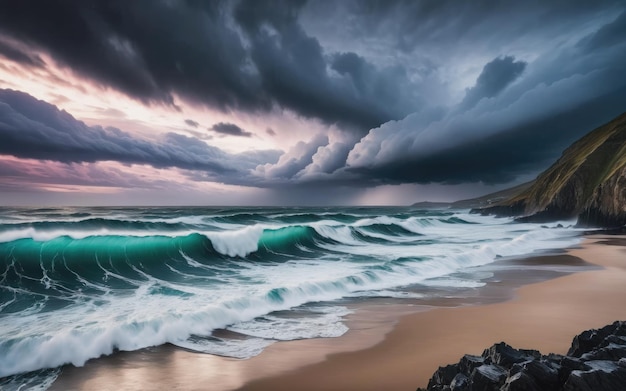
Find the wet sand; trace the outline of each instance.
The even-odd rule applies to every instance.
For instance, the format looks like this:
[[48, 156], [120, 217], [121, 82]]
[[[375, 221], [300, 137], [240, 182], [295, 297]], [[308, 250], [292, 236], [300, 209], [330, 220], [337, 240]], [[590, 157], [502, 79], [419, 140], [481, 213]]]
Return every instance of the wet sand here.
[[[404, 304], [383, 299], [369, 300], [355, 306], [356, 312], [348, 318], [349, 332], [338, 338], [293, 341], [274, 343], [258, 356], [248, 360], [238, 360], [188, 352], [170, 345], [135, 352], [121, 353], [91, 361], [83, 368], [67, 367], [49, 390], [152, 390], [156, 389], [187, 390], [413, 390], [419, 386], [425, 386], [430, 376], [438, 366], [457, 361], [465, 353], [480, 354], [485, 347], [503, 340], [517, 348], [534, 348], [545, 352], [565, 353], [569, 347], [572, 337], [585, 329], [602, 326], [618, 319], [626, 319], [626, 309], [622, 299], [626, 293], [626, 250], [623, 237], [610, 237], [610, 244], [603, 244], [604, 238], [593, 236], [579, 249], [570, 250], [567, 255], [559, 254], [536, 256], [521, 260], [497, 262], [482, 269], [493, 273], [485, 288], [466, 290], [462, 297], [414, 300]], [[604, 267], [592, 267], [585, 261]]]
[[626, 307], [623, 300], [626, 294], [626, 250], [611, 238], [612, 244], [601, 244], [602, 238], [594, 237], [585, 242], [581, 249], [570, 250], [569, 254], [603, 267], [603, 269], [587, 271], [520, 287], [514, 299], [502, 303], [458, 308], [445, 308], [404, 316], [382, 342], [371, 348], [360, 351], [333, 355], [321, 363], [295, 370], [283, 375], [251, 382], [240, 390], [388, 390], [413, 390], [419, 386], [424, 387], [437, 367], [458, 361], [464, 353], [480, 354], [484, 348], [503, 340], [515, 347], [538, 349], [543, 352], [566, 353], [574, 336], [586, 329], [600, 327], [617, 320], [626, 319]]

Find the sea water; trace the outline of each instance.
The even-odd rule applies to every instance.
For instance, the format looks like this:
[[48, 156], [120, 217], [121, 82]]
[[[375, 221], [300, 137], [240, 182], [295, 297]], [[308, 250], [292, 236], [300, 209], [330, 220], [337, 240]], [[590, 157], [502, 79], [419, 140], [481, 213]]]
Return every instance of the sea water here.
[[275, 341], [340, 336], [348, 330], [342, 319], [349, 313], [345, 300], [376, 297], [411, 298], [417, 295], [415, 287], [481, 287], [480, 275], [466, 274], [460, 279], [458, 272], [496, 261], [500, 257], [520, 256], [541, 250], [568, 247], [578, 242], [578, 232], [570, 226], [517, 223], [509, 219], [469, 214], [467, 210], [390, 208], [167, 208], [92, 208], [0, 209], [0, 386], [4, 389], [37, 388], [43, 390], [50, 386], [65, 364], [82, 365], [88, 360], [120, 350], [130, 351], [168, 343], [199, 352], [243, 359], [255, 356]]

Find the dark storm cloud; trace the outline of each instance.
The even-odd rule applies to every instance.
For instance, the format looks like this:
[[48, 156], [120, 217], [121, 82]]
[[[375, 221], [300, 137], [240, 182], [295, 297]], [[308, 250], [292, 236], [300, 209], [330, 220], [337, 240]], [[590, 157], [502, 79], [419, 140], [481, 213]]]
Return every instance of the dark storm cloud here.
[[[522, 36], [529, 38], [538, 36], [550, 39], [565, 32], [575, 30], [602, 13], [610, 12], [619, 13], [624, 4], [619, 0], [592, 1], [588, 0], [556, 0], [548, 2], [541, 0], [531, 0], [522, 2], [493, 0], [482, 0], [467, 2], [432, 0], [417, 1], [409, 0], [354, 0], [337, 2], [309, 2], [308, 7], [315, 25], [319, 25], [321, 30], [315, 29], [315, 33], [339, 36], [345, 40], [353, 38], [373, 36], [382, 39], [389, 39], [396, 49], [407, 51], [422, 50], [427, 47], [431, 50], [439, 49], [446, 51], [452, 46], [458, 47], [466, 43], [478, 43], [483, 46], [505, 46]], [[472, 45], [468, 50], [475, 50]]]
[[589, 50], [593, 50], [597, 48], [604, 48], [622, 44], [626, 35], [626, 12], [622, 12], [613, 22], [604, 26], [588, 38], [581, 41], [581, 45], [585, 46]]
[[[23, 0], [0, 2], [0, 32], [28, 43], [36, 50], [48, 52], [57, 61], [82, 75], [119, 90], [146, 103], [175, 105], [173, 94], [223, 110], [238, 109], [254, 112], [272, 110], [276, 105], [293, 110], [301, 115], [365, 130], [388, 120], [401, 117], [415, 110], [418, 102], [412, 99], [411, 82], [400, 65], [380, 70], [359, 58], [360, 75], [354, 70], [344, 69], [338, 74], [330, 69], [328, 57], [316, 39], [305, 32], [299, 23], [298, 18], [303, 2], [285, 1], [272, 2], [246, 1], [237, 2], [87, 1], [76, 2]], [[363, 77], [372, 77], [373, 86], [363, 86]], [[386, 95], [379, 100], [379, 91]]]
[[349, 169], [364, 181], [367, 177], [372, 181], [391, 184], [408, 183], [441, 183], [454, 184], [474, 182], [483, 182], [489, 184], [505, 183], [525, 174], [538, 172], [551, 165], [567, 146], [580, 137], [626, 110], [622, 102], [626, 96], [626, 86], [612, 92], [580, 105], [552, 115], [547, 118], [535, 118], [523, 124], [507, 124], [498, 132], [483, 138], [472, 138], [460, 144], [445, 148], [433, 154], [423, 153], [411, 155], [409, 151], [402, 152], [396, 148], [397, 156], [395, 160], [379, 165], [361, 166]]
[[230, 136], [247, 137], [251, 137], [252, 133], [246, 131], [237, 125], [230, 123], [220, 122], [213, 125], [210, 129], [211, 130], [217, 133]]
[[118, 89], [142, 101], [172, 105], [174, 92], [218, 108], [235, 107], [252, 108], [267, 107], [268, 103], [259, 88], [258, 81], [245, 66], [246, 56], [240, 39], [236, 32], [226, 26], [226, 7], [221, 2], [194, 3], [190, 2], [122, 1], [93, 1], [75, 2], [53, 1], [40, 2], [27, 0], [0, 2], [0, 27], [6, 34], [30, 43], [50, 53], [56, 60], [83, 75], [93, 79], [104, 85]]
[[511, 56], [497, 58], [485, 65], [476, 82], [475, 86], [467, 90], [466, 95], [460, 106], [464, 108], [470, 108], [483, 98], [490, 98], [495, 96], [518, 77], [519, 77], [528, 63], [521, 61], [515, 61], [515, 58]]
[[[253, 42], [251, 56], [263, 78], [263, 86], [278, 102], [287, 107], [291, 107], [304, 116], [321, 118], [328, 122], [338, 122], [344, 124], [355, 124], [364, 129], [401, 115], [383, 101], [377, 101], [370, 91], [365, 91], [354, 84], [354, 79], [347, 73], [331, 76], [328, 72], [327, 60], [324, 56], [323, 49], [315, 38], [308, 36], [297, 22], [294, 11], [276, 15], [265, 10], [259, 10], [261, 2], [243, 3], [238, 10], [238, 16]], [[273, 28], [269, 32], [265, 27], [264, 20], [268, 21]], [[397, 83], [390, 80], [390, 88], [399, 87]]]
[[[412, 115], [401, 121], [391, 122], [373, 130], [354, 147], [348, 158], [348, 171], [370, 180], [385, 183], [427, 183], [434, 182], [457, 183], [482, 181], [488, 183], [501, 183], [509, 181], [522, 174], [536, 172], [552, 163], [567, 146], [581, 136], [626, 111], [626, 80], [621, 76], [626, 68], [626, 41], [611, 40], [608, 31], [620, 36], [625, 18], [622, 14], [571, 46], [563, 46], [556, 52], [548, 52], [529, 64], [515, 82], [491, 98], [482, 100], [470, 108], [464, 107], [465, 101], [440, 119], [418, 114]], [[485, 66], [474, 87], [468, 91], [468, 96], [477, 90], [485, 90], [487, 74], [495, 69], [492, 62]], [[503, 73], [509, 77], [498, 77], [496, 86], [506, 85], [519, 71], [509, 59]], [[610, 45], [587, 45], [599, 35], [603, 37], [602, 42], [614, 42]]]
[[[511, 2], [488, 0], [467, 2], [431, 0], [417, 1], [212, 1], [85, 1], [79, 2], [16, 0], [0, 2], [0, 33], [19, 43], [22, 54], [35, 58], [33, 53], [46, 53], [63, 67], [149, 104], [175, 105], [174, 96], [228, 112], [240, 110], [255, 114], [288, 109], [301, 116], [339, 125], [328, 129], [328, 134], [312, 134], [278, 158], [277, 151], [229, 154], [191, 138], [170, 133], [157, 141], [139, 140], [118, 129], [89, 127], [47, 107], [2, 109], [9, 122], [0, 117], [0, 152], [17, 156], [73, 162], [105, 160], [202, 170], [192, 173], [200, 179], [278, 188], [325, 183], [333, 186], [436, 182], [455, 183], [475, 182], [500, 183], [546, 168], [573, 140], [626, 110], [626, 40], [626, 15], [623, 1], [570, 0]], [[235, 136], [251, 136], [237, 125], [223, 122], [212, 131]], [[187, 132], [204, 139], [208, 137], [190, 128]]]
[[[235, 16], [248, 35], [251, 42], [251, 59], [261, 75], [264, 89], [281, 105], [295, 109], [301, 115], [320, 118], [330, 123], [350, 124], [366, 129], [391, 119], [398, 118], [418, 109], [417, 91], [401, 66], [378, 69], [359, 56], [353, 53], [336, 54], [327, 58], [319, 42], [304, 31], [297, 18], [300, 2], [276, 2], [269, 8], [266, 3], [255, 1], [243, 1], [237, 8]], [[336, 72], [330, 73], [328, 67]]]
[[[367, 186], [378, 184], [421, 183], [466, 183], [471, 182], [502, 183], [539, 171], [552, 163], [567, 146], [581, 136], [625, 111], [626, 81], [622, 75], [626, 65], [626, 41], [620, 40], [624, 14], [618, 14], [607, 22], [597, 24], [580, 39], [546, 48], [532, 61], [517, 60], [513, 55], [499, 55], [484, 64], [473, 86], [466, 90], [465, 98], [457, 104], [444, 108], [418, 111], [399, 121], [391, 121], [371, 130], [367, 136], [350, 144], [319, 139], [299, 144], [276, 163], [258, 167], [255, 174], [264, 177], [268, 186], [285, 186], [290, 183], [343, 184]], [[368, 68], [359, 56], [352, 54], [335, 54], [330, 65], [337, 73], [351, 77], [355, 88], [372, 81], [372, 77], [362, 77]], [[591, 45], [594, 40], [602, 43]]]
[[189, 126], [195, 128], [199, 127], [200, 124], [196, 121], [189, 119], [187, 119], [183, 122]]
[[259, 164], [277, 161], [279, 151], [252, 151], [245, 156], [228, 154], [197, 139], [174, 133], [168, 133], [156, 140], [150, 140], [137, 138], [117, 128], [104, 128], [97, 126], [89, 126], [77, 120], [65, 111], [61, 111], [51, 104], [37, 100], [28, 94], [11, 90], [0, 90], [0, 154], [10, 155], [21, 158], [43, 159], [67, 163], [114, 161], [130, 164], [146, 164], [158, 168], [174, 167], [190, 170], [201, 170], [206, 172], [214, 179], [224, 179], [231, 175], [235, 178], [247, 175], [246, 172]]
[[44, 67], [45, 63], [40, 57], [36, 55], [32, 55], [28, 53], [18, 46], [8, 41], [3, 40], [0, 35], [0, 56], [23, 65], [34, 67]]

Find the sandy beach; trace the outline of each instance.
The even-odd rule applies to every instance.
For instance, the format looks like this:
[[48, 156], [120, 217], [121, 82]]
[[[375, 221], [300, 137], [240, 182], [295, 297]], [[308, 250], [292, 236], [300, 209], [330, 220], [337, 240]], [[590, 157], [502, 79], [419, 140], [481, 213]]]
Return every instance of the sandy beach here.
[[283, 375], [251, 382], [240, 390], [286, 390], [290, 389], [309, 390], [413, 390], [419, 386], [426, 386], [429, 378], [439, 366], [457, 361], [465, 353], [480, 354], [484, 348], [503, 340], [515, 347], [538, 349], [543, 352], [566, 353], [574, 336], [585, 329], [600, 327], [619, 319], [626, 319], [626, 308], [622, 302], [626, 291], [626, 251], [623, 238], [591, 237], [578, 249], [570, 250], [569, 254], [603, 267], [599, 270], [581, 272], [519, 288], [514, 299], [502, 303], [458, 308], [442, 308], [403, 317], [382, 342], [371, 348], [356, 352], [337, 354], [318, 364], [298, 369]]
[[[566, 353], [574, 335], [586, 329], [599, 327], [619, 319], [626, 319], [626, 307], [622, 304], [626, 291], [626, 238], [615, 236], [592, 236], [587, 238], [579, 248], [568, 250], [567, 254], [535, 256], [513, 262], [517, 267], [510, 271], [505, 267], [495, 274], [494, 280], [476, 296], [409, 305], [401, 305], [372, 302], [359, 309], [347, 320], [351, 330], [340, 338], [304, 340], [275, 343], [258, 356], [248, 360], [237, 360], [193, 353], [169, 346], [113, 355], [89, 362], [82, 368], [67, 367], [49, 390], [95, 389], [104, 390], [134, 389], [225, 390], [413, 390], [419, 386], [425, 386], [436, 367], [457, 361], [465, 353], [478, 354], [493, 343], [505, 341], [515, 347], [539, 349], [543, 353]], [[552, 266], [543, 271], [539, 267], [544, 263]], [[524, 273], [524, 264], [530, 271]]]

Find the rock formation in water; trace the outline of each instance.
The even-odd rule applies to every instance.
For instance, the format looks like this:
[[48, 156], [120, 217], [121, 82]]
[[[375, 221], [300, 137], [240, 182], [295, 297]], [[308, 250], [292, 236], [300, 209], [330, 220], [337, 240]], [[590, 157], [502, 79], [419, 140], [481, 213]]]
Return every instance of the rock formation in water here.
[[596, 129], [579, 140], [566, 149], [556, 163], [539, 175], [532, 185], [515, 196], [487, 207], [473, 210], [478, 213], [508, 216], [520, 216], [519, 220], [537, 222], [551, 221], [578, 217], [578, 224], [586, 226], [619, 227], [626, 225], [626, 112], [610, 122]]
[[546, 391], [590, 391], [594, 390], [615, 391], [622, 391], [626, 389], [626, 322], [618, 321], [601, 329], [586, 331], [575, 337], [566, 356], [555, 354], [542, 355], [539, 351], [533, 350], [515, 349], [502, 342], [494, 345], [483, 352], [481, 356], [465, 355], [458, 363], [441, 367], [434, 373], [425, 391]]

